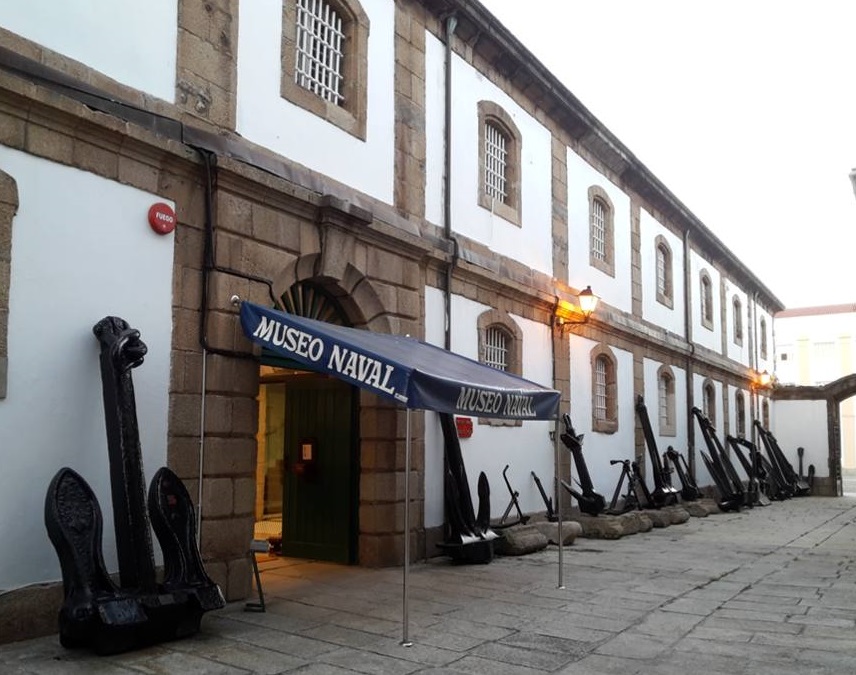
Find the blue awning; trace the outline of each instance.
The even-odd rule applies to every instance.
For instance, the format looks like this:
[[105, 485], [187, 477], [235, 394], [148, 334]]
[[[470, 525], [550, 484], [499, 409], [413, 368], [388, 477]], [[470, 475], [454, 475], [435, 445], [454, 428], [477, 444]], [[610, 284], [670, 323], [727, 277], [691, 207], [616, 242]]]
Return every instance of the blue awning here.
[[560, 396], [559, 392], [416, 339], [339, 326], [266, 308], [249, 302], [242, 302], [240, 314], [243, 331], [249, 339], [275, 353], [306, 365], [315, 371], [324, 372], [410, 408], [481, 417], [542, 420], [556, 418]]

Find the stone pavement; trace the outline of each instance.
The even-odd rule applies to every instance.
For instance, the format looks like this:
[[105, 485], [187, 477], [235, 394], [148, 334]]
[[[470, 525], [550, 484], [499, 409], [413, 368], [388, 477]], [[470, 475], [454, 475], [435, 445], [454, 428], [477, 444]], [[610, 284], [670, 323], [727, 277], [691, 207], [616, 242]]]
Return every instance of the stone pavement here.
[[0, 646], [0, 673], [177, 674], [299, 673], [312, 675], [481, 673], [486, 675], [559, 673], [588, 674], [729, 675], [852, 674], [856, 667], [856, 498], [804, 497], [734, 514], [717, 514], [615, 540], [578, 539], [564, 550], [564, 588], [557, 588], [557, 549], [553, 547], [521, 557], [499, 557], [488, 565], [456, 566], [443, 559], [412, 565], [409, 580], [410, 647], [402, 647], [402, 569], [374, 570], [288, 560], [268, 567], [263, 576], [269, 611], [249, 614], [240, 602], [206, 616], [198, 636], [122, 655], [103, 657], [59, 647], [57, 636]]

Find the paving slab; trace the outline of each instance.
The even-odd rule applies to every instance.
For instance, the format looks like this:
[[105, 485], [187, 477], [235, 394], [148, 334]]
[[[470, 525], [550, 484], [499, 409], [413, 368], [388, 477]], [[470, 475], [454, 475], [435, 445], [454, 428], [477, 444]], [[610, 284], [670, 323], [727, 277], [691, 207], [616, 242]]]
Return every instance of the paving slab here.
[[804, 497], [736, 513], [720, 513], [614, 540], [577, 539], [563, 550], [562, 587], [558, 582], [558, 548], [554, 545], [523, 556], [497, 556], [487, 565], [458, 565], [443, 557], [412, 564], [409, 575], [407, 635], [413, 646], [402, 646], [404, 634], [402, 569], [378, 570], [280, 558], [261, 565], [268, 612], [247, 613], [239, 602], [204, 617], [200, 633], [190, 638], [118, 655], [100, 657], [84, 650], [63, 650], [55, 636], [0, 646], [0, 673], [12, 675], [185, 674], [344, 675], [357, 673], [385, 675], [515, 674], [572, 673], [576, 675], [684, 675], [688, 672], [731, 675], [848, 674], [856, 671], [856, 496], [839, 498]]

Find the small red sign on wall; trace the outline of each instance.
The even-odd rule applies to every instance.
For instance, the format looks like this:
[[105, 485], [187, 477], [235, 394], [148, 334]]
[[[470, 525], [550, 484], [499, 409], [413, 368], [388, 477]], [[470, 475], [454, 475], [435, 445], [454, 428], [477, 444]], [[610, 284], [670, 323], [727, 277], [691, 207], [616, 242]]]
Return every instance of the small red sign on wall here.
[[152, 229], [157, 233], [163, 235], [169, 234], [175, 229], [176, 223], [176, 216], [174, 211], [167, 203], [155, 203], [150, 208], [148, 212], [148, 221]]
[[455, 420], [457, 432], [459, 438], [470, 438], [473, 433], [473, 422], [471, 417], [463, 417], [457, 416]]

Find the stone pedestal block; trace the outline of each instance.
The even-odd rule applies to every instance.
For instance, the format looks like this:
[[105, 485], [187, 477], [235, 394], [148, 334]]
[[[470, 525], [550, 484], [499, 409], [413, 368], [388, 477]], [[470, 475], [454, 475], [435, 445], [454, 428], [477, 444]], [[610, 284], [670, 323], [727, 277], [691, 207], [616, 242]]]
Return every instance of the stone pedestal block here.
[[502, 536], [495, 541], [495, 549], [497, 554], [504, 555], [522, 555], [544, 549], [548, 544], [548, 539], [539, 529], [537, 525], [518, 525], [501, 530]]
[[[562, 545], [567, 546], [571, 545], [577, 537], [582, 535], [582, 527], [577, 521], [562, 521]], [[533, 524], [546, 538], [549, 544], [557, 545], [559, 543], [558, 522], [553, 522], [541, 521]]]
[[622, 523], [617, 516], [592, 516], [580, 515], [575, 517], [575, 521], [582, 527], [582, 536], [589, 538], [610, 539], [617, 539], [624, 535], [624, 529]]

